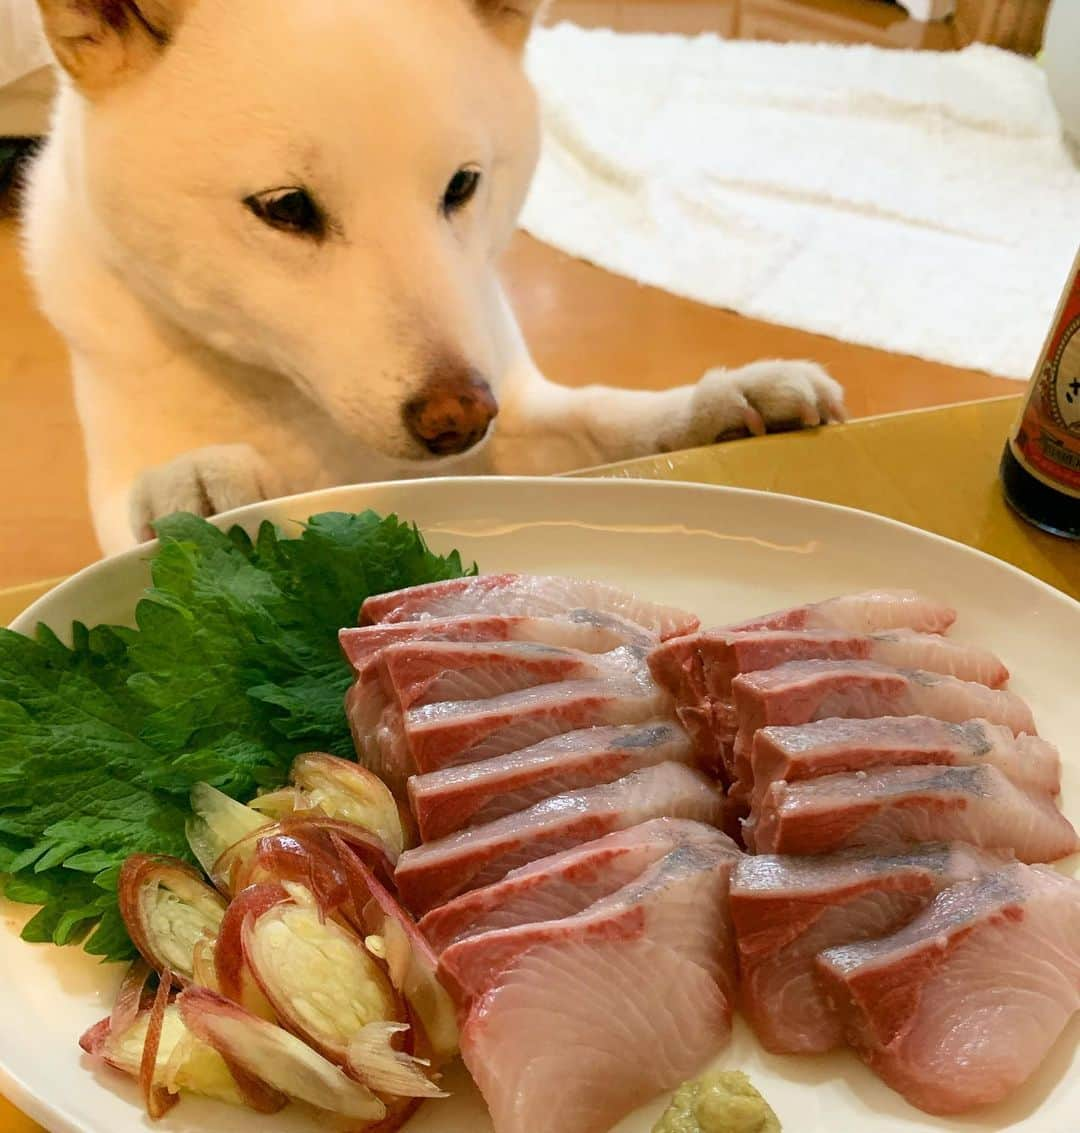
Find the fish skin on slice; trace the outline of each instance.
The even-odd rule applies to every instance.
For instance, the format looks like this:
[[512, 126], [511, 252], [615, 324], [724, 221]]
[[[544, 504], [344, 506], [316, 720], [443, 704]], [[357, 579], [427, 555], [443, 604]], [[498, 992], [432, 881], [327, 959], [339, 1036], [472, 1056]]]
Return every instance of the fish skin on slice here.
[[854, 718], [832, 718], [796, 726], [770, 726], [756, 731], [751, 759], [753, 786], [751, 807], [758, 805], [768, 788], [776, 781], [798, 782], [826, 775], [908, 765], [990, 765], [998, 767], [1013, 782], [1027, 790], [1057, 795], [1060, 791], [1061, 759], [1056, 747], [1039, 737], [1025, 734], [1016, 737], [1008, 727], [977, 719], [953, 723], [926, 716]]
[[387, 744], [402, 743], [409, 728], [425, 714], [417, 712], [407, 718], [402, 714], [434, 704], [457, 704], [459, 716], [476, 710], [470, 704], [544, 685], [573, 681], [624, 683], [653, 691], [641, 646], [621, 646], [599, 655], [531, 642], [462, 643], [418, 641], [387, 646], [367, 665], [346, 697], [346, 710], [360, 759], [372, 770], [410, 766], [409, 744], [399, 754], [384, 749]]
[[502, 881], [464, 894], [426, 914], [418, 925], [438, 954], [452, 944], [484, 932], [570, 916], [623, 887], [665, 854], [678, 842], [697, 837], [712, 839], [714, 828], [686, 819], [657, 818], [556, 853], [510, 872]]
[[700, 843], [675, 849], [623, 890], [562, 921], [486, 934], [454, 946], [443, 955], [499, 937], [520, 936], [508, 949], [521, 948], [472, 1005], [461, 1032], [462, 1054], [489, 1107], [496, 1133], [603, 1133], [634, 1108], [697, 1073], [728, 1041], [731, 1024], [731, 987], [735, 977], [727, 905], [728, 874], [738, 852], [718, 833], [715, 847]]
[[982, 685], [920, 670], [899, 669], [866, 661], [796, 661], [758, 672], [740, 675], [731, 682], [739, 725], [733, 751], [733, 777], [738, 785], [735, 793], [745, 795], [750, 789], [752, 741], [757, 729], [770, 725], [798, 725], [832, 717], [865, 718], [884, 716], [926, 715], [956, 723], [979, 717], [1008, 727], [1016, 734], [1038, 732], [1030, 709], [1022, 699], [1007, 690], [991, 690]]
[[402, 901], [414, 914], [423, 914], [465, 892], [495, 883], [514, 869], [561, 850], [658, 817], [689, 818], [715, 826], [723, 817], [724, 808], [721, 793], [704, 775], [681, 764], [669, 762], [640, 770], [614, 783], [587, 788], [549, 798], [524, 811], [405, 852], [398, 860], [395, 878]]
[[668, 761], [691, 764], [694, 759], [693, 745], [684, 731], [674, 722], [656, 720], [639, 726], [595, 727], [554, 736], [535, 745], [486, 760], [411, 777], [407, 786], [410, 806], [423, 841], [440, 838], [469, 826], [482, 824], [522, 810], [553, 795], [618, 780], [638, 769]]
[[640, 626], [614, 615], [579, 608], [554, 617], [509, 616], [493, 614], [465, 615], [443, 619], [426, 619], [410, 622], [384, 623], [344, 628], [339, 631], [339, 645], [358, 677], [386, 646], [420, 641], [469, 642], [503, 642], [524, 641], [565, 647], [589, 653], [603, 653], [624, 645], [635, 645], [646, 648], [656, 644], [659, 637]]
[[897, 629], [910, 629], [917, 632], [945, 634], [956, 621], [956, 610], [924, 597], [913, 590], [895, 590], [874, 590], [836, 597], [816, 603], [795, 607], [725, 627], [729, 630], [786, 629], [822, 629], [845, 630], [857, 633], [871, 633]]
[[793, 784], [774, 782], [744, 828], [748, 841], [758, 853], [821, 854], [862, 846], [883, 851], [916, 842], [964, 841], [981, 849], [1012, 851], [1021, 862], [1047, 862], [1064, 858], [1080, 849], [1076, 831], [1048, 794], [1034, 794], [1019, 789], [997, 767], [985, 766], [914, 766], [827, 776]]
[[389, 699], [402, 709], [442, 702], [479, 700], [538, 686], [572, 680], [599, 680], [628, 676], [637, 678], [644, 674], [647, 652], [635, 646], [622, 646], [600, 655], [536, 642], [468, 643], [424, 642], [389, 646], [380, 655], [377, 666], [382, 686]]
[[390, 706], [383, 715], [376, 733], [379, 749], [389, 766], [411, 766], [411, 773], [424, 774], [450, 766], [477, 762], [536, 744], [548, 737], [589, 727], [641, 723], [670, 714], [670, 700], [645, 671], [597, 680], [558, 682], [473, 701], [445, 702], [415, 707], [402, 713]]
[[493, 574], [434, 583], [369, 598], [362, 605], [361, 621], [365, 623], [410, 621], [422, 618], [445, 618], [463, 615], [492, 614], [552, 617], [578, 610], [587, 610], [616, 615], [640, 626], [664, 639], [696, 630], [700, 623], [695, 616], [684, 611], [650, 602], [606, 583], [562, 577], [509, 574]]
[[1002, 1100], [1024, 1083], [1043, 1061], [1080, 1004], [1080, 883], [1051, 869], [1018, 865], [944, 891], [911, 924], [889, 938], [825, 950], [817, 961], [818, 972], [832, 998], [844, 1014], [847, 1037], [863, 1059], [889, 1085], [913, 1105], [936, 1116], [957, 1114]]
[[656, 680], [674, 696], [680, 719], [694, 737], [704, 759], [727, 778], [738, 727], [732, 683], [738, 675], [766, 670], [800, 660], [868, 661], [893, 667], [920, 669], [1000, 689], [1010, 679], [1007, 667], [991, 652], [957, 643], [944, 636], [900, 629], [867, 635], [843, 630], [807, 629], [765, 629], [733, 631], [719, 628], [669, 640], [651, 651], [648, 662]]
[[815, 958], [825, 948], [885, 936], [904, 926], [942, 890], [958, 882], [1000, 869], [1006, 859], [961, 844], [939, 845], [926, 844], [889, 854], [860, 851], [810, 857], [759, 855], [740, 859], [731, 881], [731, 910], [739, 952], [742, 1005], [763, 1047], [775, 1054], [822, 1053], [844, 1044], [842, 1020], [826, 999], [816, 977]]
[[935, 634], [920, 633], [904, 629], [868, 634], [839, 630], [705, 630], [663, 643], [650, 652], [649, 663], [655, 678], [682, 703], [699, 703], [705, 700], [731, 700], [731, 681], [742, 673], [769, 669], [788, 662], [804, 660], [868, 660], [895, 667], [923, 669], [998, 688], [1009, 682], [1009, 669], [991, 652]]
[[[734, 938], [726, 899], [732, 869], [743, 854], [729, 838], [716, 829], [706, 836], [698, 834], [669, 848], [667, 853], [618, 890], [566, 918], [521, 924], [475, 935], [451, 945], [440, 955], [439, 976], [459, 1005], [468, 1005], [497, 983], [500, 975], [534, 947], [551, 943], [645, 938], [654, 943], [683, 951], [702, 967], [716, 966], [715, 974], [730, 1002], [734, 1000], [737, 981]], [[697, 924], [697, 917], [707, 912], [708, 925]], [[695, 925], [688, 938], [686, 925]]]

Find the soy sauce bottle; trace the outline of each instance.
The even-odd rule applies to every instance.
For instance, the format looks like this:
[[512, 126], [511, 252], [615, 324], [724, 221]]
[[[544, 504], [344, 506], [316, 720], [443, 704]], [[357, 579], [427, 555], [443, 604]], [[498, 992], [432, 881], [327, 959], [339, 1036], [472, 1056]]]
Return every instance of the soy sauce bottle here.
[[1080, 539], [1080, 257], [1079, 253], [1019, 417], [1006, 444], [1001, 464], [1001, 475], [1006, 501], [1024, 519], [1050, 533], [1071, 539]]

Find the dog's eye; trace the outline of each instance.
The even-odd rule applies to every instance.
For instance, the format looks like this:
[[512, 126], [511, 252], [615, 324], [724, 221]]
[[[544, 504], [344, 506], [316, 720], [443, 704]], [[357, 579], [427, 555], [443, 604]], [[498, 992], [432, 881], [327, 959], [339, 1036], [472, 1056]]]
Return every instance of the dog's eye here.
[[306, 189], [298, 187], [288, 187], [269, 190], [249, 196], [244, 203], [254, 215], [269, 225], [280, 230], [321, 239], [326, 233], [326, 220], [324, 214]]
[[466, 167], [457, 171], [449, 183], [444, 193], [442, 205], [444, 212], [449, 215], [465, 207], [475, 195], [479, 186], [481, 178], [481, 171]]

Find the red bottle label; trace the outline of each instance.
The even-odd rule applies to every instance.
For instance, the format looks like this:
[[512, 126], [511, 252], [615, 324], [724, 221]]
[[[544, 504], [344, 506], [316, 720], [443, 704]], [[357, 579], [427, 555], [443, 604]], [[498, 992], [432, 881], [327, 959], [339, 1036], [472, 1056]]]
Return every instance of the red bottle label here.
[[1065, 298], [1030, 390], [1026, 405], [1010, 439], [1011, 450], [1019, 463], [1041, 482], [1080, 500], [1080, 271], [1075, 269]]

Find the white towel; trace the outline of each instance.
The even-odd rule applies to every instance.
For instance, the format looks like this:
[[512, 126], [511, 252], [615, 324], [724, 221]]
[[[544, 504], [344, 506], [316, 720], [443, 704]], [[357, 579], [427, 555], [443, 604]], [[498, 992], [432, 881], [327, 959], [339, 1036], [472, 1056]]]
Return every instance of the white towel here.
[[979, 44], [952, 55], [871, 48], [727, 41], [713, 36], [633, 35], [562, 25], [535, 33], [528, 64], [541, 96], [545, 129], [544, 154], [522, 225], [541, 240], [621, 274], [690, 298], [768, 321], [1023, 380], [1034, 367], [1080, 239], [1080, 175], [1063, 143], [1060, 124], [1037, 63]]

